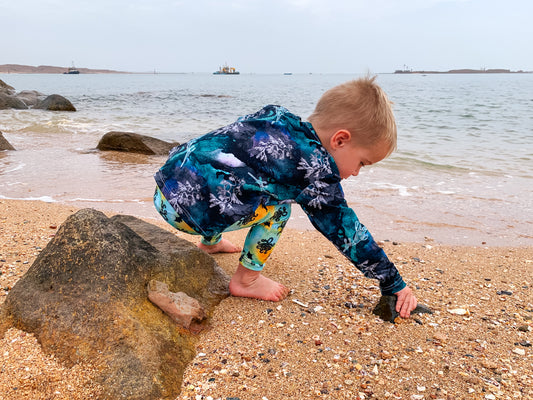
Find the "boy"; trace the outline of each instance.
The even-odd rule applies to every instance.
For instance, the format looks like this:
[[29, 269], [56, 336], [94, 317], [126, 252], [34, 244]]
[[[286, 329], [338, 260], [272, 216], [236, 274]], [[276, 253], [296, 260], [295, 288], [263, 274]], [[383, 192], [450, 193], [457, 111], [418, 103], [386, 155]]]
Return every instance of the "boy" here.
[[282, 107], [269, 105], [254, 114], [242, 117], [234, 123], [172, 149], [166, 164], [154, 175], [157, 185], [154, 201], [156, 207], [165, 220], [180, 231], [203, 236], [199, 247], [209, 253], [241, 251], [238, 247], [222, 237], [223, 232], [250, 227], [236, 272], [231, 279], [229, 288], [232, 295], [274, 301], [280, 301], [288, 295], [288, 288], [262, 275], [263, 266], [290, 216], [290, 202], [297, 202], [306, 213], [314, 226], [325, 236], [368, 277], [378, 279], [382, 294], [397, 295], [397, 311], [406, 319], [417, 304], [414, 294], [405, 284], [398, 271], [346, 203], [340, 181], [352, 175], [357, 175], [361, 167], [377, 163], [392, 153], [396, 146], [396, 125], [389, 100], [373, 78], [368, 77], [339, 85], [327, 91], [319, 100], [309, 122], [305, 122]]

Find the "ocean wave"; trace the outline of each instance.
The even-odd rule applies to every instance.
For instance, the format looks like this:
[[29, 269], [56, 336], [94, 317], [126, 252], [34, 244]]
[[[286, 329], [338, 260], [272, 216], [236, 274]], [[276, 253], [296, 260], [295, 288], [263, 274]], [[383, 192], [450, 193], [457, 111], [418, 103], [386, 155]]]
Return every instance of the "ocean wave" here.
[[41, 201], [49, 203], [53, 203], [57, 202], [56, 200], [49, 196], [31, 197], [21, 198], [9, 197], [1, 195], [0, 194], [0, 199], [7, 200], [14, 200], [33, 201]]
[[380, 164], [386, 168], [396, 169], [402, 169], [411, 170], [415, 168], [433, 170], [439, 170], [451, 172], [455, 171], [460, 172], [466, 173], [471, 171], [471, 168], [460, 167], [456, 165], [448, 164], [444, 164], [432, 161], [428, 161], [427, 159], [421, 159], [413, 156], [409, 156], [404, 154], [395, 156], [381, 162]]
[[23, 169], [26, 165], [25, 163], [21, 163], [16, 166], [10, 169], [8, 169], [2, 172], [4, 174], [5, 174], [17, 171]]

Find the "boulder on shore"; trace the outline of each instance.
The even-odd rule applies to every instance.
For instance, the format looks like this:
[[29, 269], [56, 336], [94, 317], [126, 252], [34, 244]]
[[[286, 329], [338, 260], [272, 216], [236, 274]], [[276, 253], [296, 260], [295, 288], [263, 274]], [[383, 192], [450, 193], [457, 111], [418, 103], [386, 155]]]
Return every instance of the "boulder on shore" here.
[[16, 94], [16, 97], [21, 100], [29, 107], [33, 107], [46, 97], [46, 95], [35, 90], [25, 90]]
[[37, 109], [41, 109], [53, 111], [76, 111], [76, 109], [70, 101], [63, 96], [55, 94], [48, 96], [34, 90], [25, 90], [15, 94], [15, 89], [1, 80], [0, 81], [0, 110], [9, 109], [28, 109], [29, 107]]
[[3, 135], [3, 134], [0, 130], [0, 151], [5, 150], [15, 150], [15, 149], [7, 140]]
[[5, 92], [0, 92], [0, 110], [11, 109], [26, 109], [28, 108], [24, 102], [20, 99], [15, 96], [8, 94]]
[[76, 109], [70, 101], [64, 97], [57, 94], [53, 94], [48, 96], [43, 100], [39, 101], [34, 107], [36, 109], [40, 109], [52, 111], [76, 111]]
[[7, 84], [3, 81], [0, 78], [0, 93], [10, 94], [14, 94], [15, 90], [13, 87]]
[[[131, 216], [119, 215], [109, 218], [99, 211], [84, 209], [70, 216], [64, 223], [24, 276], [13, 287], [0, 310], [0, 338], [11, 326], [36, 335], [45, 353], [53, 355], [68, 365], [89, 360], [99, 370], [97, 379], [104, 389], [103, 398], [123, 398], [143, 400], [166, 398], [176, 398], [179, 392], [185, 367], [193, 359], [195, 351], [195, 335], [180, 327], [148, 298], [148, 284], [153, 280], [164, 283], [174, 293], [182, 292], [197, 301], [207, 316], [211, 315], [215, 305], [228, 295], [229, 277], [218, 267], [213, 258], [190, 243], [161, 228]], [[204, 315], [196, 313], [193, 318], [203, 319]]]
[[180, 143], [168, 142], [155, 138], [131, 132], [126, 132], [112, 131], [105, 134], [100, 140], [96, 148], [102, 151], [118, 151], [138, 153], [150, 155], [168, 155], [171, 149]]

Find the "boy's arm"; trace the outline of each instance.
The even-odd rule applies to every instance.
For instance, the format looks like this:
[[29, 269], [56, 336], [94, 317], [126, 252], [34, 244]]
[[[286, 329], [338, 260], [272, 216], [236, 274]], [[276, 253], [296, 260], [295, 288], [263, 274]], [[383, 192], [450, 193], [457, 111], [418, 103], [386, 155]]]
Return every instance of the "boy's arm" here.
[[[296, 200], [302, 207], [308, 216], [312, 224], [338, 248], [366, 277], [376, 279], [380, 282], [380, 287], [382, 294], [387, 295], [395, 294], [403, 290], [406, 286], [396, 267], [388, 258], [383, 250], [378, 246], [365, 226], [360, 223], [355, 213], [346, 203], [342, 196], [333, 196], [330, 191], [327, 201], [316, 203], [316, 197], [308, 197], [305, 190]], [[339, 186], [340, 195], [342, 193]]]
[[373, 239], [366, 227], [360, 223], [354, 211], [344, 203], [337, 206], [324, 205], [319, 209], [302, 205], [314, 226], [323, 234], [368, 278], [379, 279], [382, 295], [397, 295], [396, 310], [402, 318], [408, 318], [417, 305], [417, 300], [412, 290], [407, 287], [397, 269]]

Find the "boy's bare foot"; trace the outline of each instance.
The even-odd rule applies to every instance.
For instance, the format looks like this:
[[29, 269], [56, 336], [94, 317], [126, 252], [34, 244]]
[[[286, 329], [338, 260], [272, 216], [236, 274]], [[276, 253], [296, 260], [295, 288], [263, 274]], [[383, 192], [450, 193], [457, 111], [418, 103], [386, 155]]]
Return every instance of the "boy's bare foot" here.
[[237, 270], [231, 279], [229, 286], [230, 293], [234, 296], [239, 297], [247, 297], [271, 301], [279, 301], [284, 299], [288, 295], [289, 289], [283, 285], [264, 276], [258, 271], [252, 271], [239, 264]]
[[198, 248], [210, 254], [219, 253], [231, 253], [240, 252], [242, 249], [230, 242], [229, 240], [222, 238], [217, 244], [213, 245], [206, 245], [202, 243], [198, 243]]

